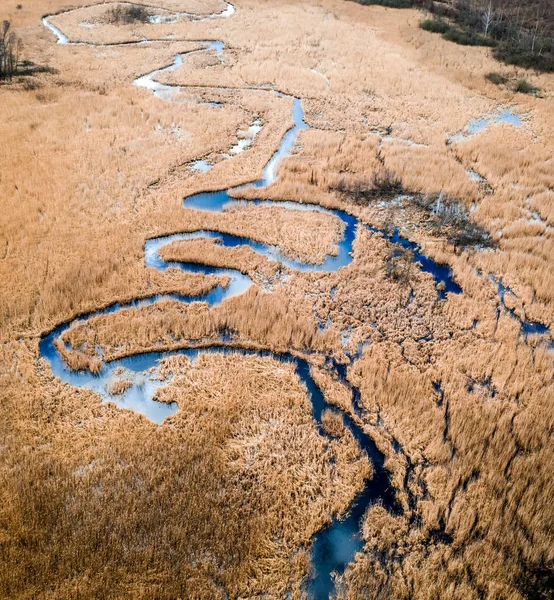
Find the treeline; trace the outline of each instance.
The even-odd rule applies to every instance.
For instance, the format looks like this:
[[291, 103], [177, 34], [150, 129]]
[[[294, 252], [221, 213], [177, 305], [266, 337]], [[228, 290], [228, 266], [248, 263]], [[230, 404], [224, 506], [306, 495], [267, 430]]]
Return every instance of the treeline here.
[[479, 34], [487, 40], [492, 40], [496, 43], [494, 53], [498, 58], [509, 64], [514, 64], [528, 68], [534, 68], [547, 71], [554, 71], [554, 7], [551, 0], [528, 0], [524, 2], [517, 0], [455, 0], [453, 8], [453, 20], [465, 30]]
[[442, 34], [444, 38], [460, 44], [494, 46], [494, 56], [506, 63], [546, 71], [554, 71], [554, 7], [553, 0], [467, 0], [448, 0], [441, 2], [430, 0], [354, 0], [363, 5], [376, 4], [398, 8], [419, 7], [430, 11], [435, 16], [422, 22], [422, 28]]
[[16, 74], [19, 60], [19, 54], [21, 47], [21, 42], [17, 37], [13, 31], [10, 31], [11, 27], [10, 21], [5, 20], [2, 24], [0, 43], [0, 79], [11, 79], [14, 74]]

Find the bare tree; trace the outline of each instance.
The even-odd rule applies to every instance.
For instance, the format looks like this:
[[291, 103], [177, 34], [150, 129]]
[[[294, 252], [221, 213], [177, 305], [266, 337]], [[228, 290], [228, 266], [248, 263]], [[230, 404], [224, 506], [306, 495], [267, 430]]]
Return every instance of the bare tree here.
[[492, 4], [492, 0], [489, 0], [488, 6], [483, 14], [482, 21], [483, 19], [483, 24], [484, 36], [488, 36], [489, 31], [494, 19], [495, 14], [495, 10], [493, 8]]
[[13, 32], [10, 32], [11, 24], [9, 20], [3, 21], [0, 36], [0, 79], [11, 79], [16, 72], [19, 60], [19, 55], [21, 48], [21, 42]]
[[539, 28], [541, 24], [541, 7], [539, 3], [537, 6], [537, 12], [535, 26], [533, 30], [533, 33], [531, 47], [531, 52], [534, 53], [535, 51], [535, 46], [538, 34], [539, 34]]

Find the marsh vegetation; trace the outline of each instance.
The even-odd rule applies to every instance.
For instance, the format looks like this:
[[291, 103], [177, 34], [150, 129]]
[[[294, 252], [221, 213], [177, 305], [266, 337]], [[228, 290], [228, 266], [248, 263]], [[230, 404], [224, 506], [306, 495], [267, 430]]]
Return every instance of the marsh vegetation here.
[[340, 180], [333, 189], [341, 194], [345, 200], [363, 206], [378, 203], [387, 205], [387, 219], [384, 223], [384, 229], [389, 232], [398, 220], [395, 213], [410, 207], [415, 208], [420, 225], [428, 230], [429, 234], [436, 238], [441, 237], [447, 240], [456, 250], [472, 248], [493, 248], [495, 244], [489, 232], [480, 224], [472, 220], [462, 201], [442, 193], [436, 194], [415, 193], [404, 188], [400, 179], [392, 172], [385, 168], [375, 172], [369, 180]]
[[[360, 538], [344, 537], [348, 556], [334, 581], [338, 598], [486, 600], [544, 598], [552, 596], [554, 497], [552, 480], [554, 413], [552, 329], [554, 322], [554, 252], [552, 75], [502, 67], [502, 77], [484, 77], [501, 69], [487, 49], [452, 44], [419, 28], [420, 12], [347, 2], [237, 2], [235, 14], [219, 0], [153, 0], [146, 14], [171, 14], [171, 19], [103, 19], [113, 7], [100, 4], [69, 10], [58, 0], [51, 0], [49, 23], [75, 45], [62, 45], [41, 23], [43, 2], [31, 0], [5, 11], [24, 42], [18, 64], [49, 64], [52, 71], [37, 74], [40, 88], [1, 86], [0, 192], [6, 203], [0, 217], [0, 596], [11, 598], [303, 598], [312, 586], [314, 540], [332, 523], [345, 522], [360, 492], [374, 493], [353, 521]], [[190, 172], [191, 162], [226, 152], [258, 117], [264, 123], [254, 145], [204, 173]], [[305, 122], [272, 170], [264, 169], [292, 126], [299, 102]], [[147, 396], [166, 411], [158, 424], [143, 416], [131, 400]], [[164, 94], [130, 83], [157, 70]], [[518, 78], [541, 90], [542, 97], [512, 91]], [[208, 190], [220, 199], [203, 205], [195, 195]], [[442, 7], [445, 19], [457, 20], [451, 5]], [[376, 450], [370, 457], [360, 441], [370, 440]], [[234, 187], [261, 178], [259, 187]], [[250, 283], [233, 295], [237, 281]]]

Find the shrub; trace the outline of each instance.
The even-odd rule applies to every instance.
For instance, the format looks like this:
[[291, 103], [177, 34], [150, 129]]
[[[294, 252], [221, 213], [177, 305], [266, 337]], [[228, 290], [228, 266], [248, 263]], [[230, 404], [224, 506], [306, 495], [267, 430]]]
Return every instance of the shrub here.
[[467, 212], [460, 201], [442, 194], [436, 195], [414, 194], [410, 199], [412, 204], [428, 215], [427, 224], [433, 235], [445, 237], [455, 248], [460, 249], [472, 247], [493, 247], [493, 241], [485, 228], [470, 220]]
[[514, 91], [518, 93], [533, 95], [537, 94], [539, 90], [532, 85], [526, 80], [522, 78], [516, 81], [514, 85]]
[[519, 66], [527, 69], [532, 68], [545, 72], [554, 72], [554, 54], [546, 52], [541, 54], [534, 53], [504, 44], [500, 44], [495, 50], [494, 55], [498, 60], [502, 60], [506, 64]]
[[431, 226], [439, 233], [445, 233], [447, 239], [455, 248], [482, 247], [492, 247], [493, 243], [487, 230], [473, 221], [470, 221], [469, 216], [459, 200], [441, 195], [431, 204], [432, 210], [430, 221]]
[[358, 204], [366, 204], [376, 199], [382, 200], [393, 199], [403, 193], [403, 187], [401, 181], [388, 169], [382, 168], [369, 179], [359, 179], [355, 181], [343, 180], [333, 189], [343, 194], [351, 201]]
[[504, 75], [502, 73], [496, 72], [490, 72], [485, 75], [485, 79], [486, 79], [490, 82], [496, 85], [502, 85], [507, 83], [508, 82], [508, 78]]
[[481, 226], [465, 218], [461, 218], [452, 223], [451, 227], [446, 237], [448, 241], [456, 248], [464, 249], [471, 247], [492, 247], [493, 245], [489, 233]]
[[394, 244], [388, 251], [385, 260], [385, 270], [387, 278], [388, 278], [402, 285], [406, 285], [410, 282], [412, 270], [414, 263], [414, 256], [412, 251]]
[[108, 14], [108, 20], [113, 23], [124, 23], [147, 22], [150, 15], [145, 7], [137, 5], [117, 5], [110, 10]]
[[496, 42], [491, 38], [455, 27], [450, 27], [448, 31], [443, 34], [443, 38], [449, 41], [451, 41], [460, 45], [473, 46], [487, 46], [491, 47], [496, 45]]
[[427, 19], [420, 23], [420, 27], [425, 30], [430, 32], [444, 34], [450, 29], [450, 26], [443, 18], [437, 17], [431, 19]]
[[425, 30], [435, 33], [440, 33], [444, 39], [454, 42], [461, 45], [476, 46], [496, 46], [495, 40], [473, 32], [468, 29], [463, 29], [458, 26], [451, 24], [441, 17], [436, 17], [424, 20], [420, 23], [420, 27]]

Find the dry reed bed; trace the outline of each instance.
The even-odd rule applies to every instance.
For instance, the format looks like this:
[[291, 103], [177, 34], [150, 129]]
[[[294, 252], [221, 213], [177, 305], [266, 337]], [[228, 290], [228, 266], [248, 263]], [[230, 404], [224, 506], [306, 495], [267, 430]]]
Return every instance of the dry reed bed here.
[[[270, 588], [278, 596], [289, 580], [298, 598], [298, 583], [305, 574], [308, 565], [303, 547], [329, 514], [342, 512], [368, 473], [368, 460], [362, 457], [349, 433], [329, 441], [315, 432], [308, 401], [291, 365], [254, 357], [203, 355], [193, 366], [185, 359], [173, 358], [164, 363], [162, 375], [172, 374], [171, 383], [159, 393], [162, 400], [179, 402], [181, 410], [165, 427], [157, 428], [134, 414], [85, 400], [93, 396], [52, 383], [59, 401], [46, 404], [35, 394], [12, 408], [27, 424], [13, 427], [4, 438], [10, 449], [4, 465], [20, 471], [20, 477], [2, 486], [4, 517], [14, 525], [19, 522], [26, 549], [3, 545], [3, 565], [17, 557], [20, 565], [33, 565], [33, 578], [24, 577], [24, 568], [2, 572], [3, 595], [36, 598], [45, 583], [58, 579], [57, 596], [77, 597], [91, 593], [104, 593], [110, 584], [110, 593], [146, 597], [154, 593], [221, 598], [224, 588], [230, 595], [259, 594]], [[38, 377], [26, 348], [19, 348], [20, 367], [34, 378]], [[45, 431], [40, 424], [47, 413], [56, 423], [55, 431]], [[121, 484], [126, 489], [127, 505], [119, 511]], [[132, 543], [123, 552], [120, 543], [134, 531]], [[74, 576], [86, 556], [87, 572]], [[34, 384], [48, 383], [48, 377], [40, 374]], [[86, 573], [99, 573], [105, 571], [91, 582]], [[30, 512], [39, 511], [31, 521], [24, 518]], [[107, 537], [102, 532], [107, 525], [113, 532]], [[5, 400], [15, 400], [13, 387]], [[89, 435], [98, 439], [91, 447]], [[37, 481], [44, 484], [33, 490]]]
[[301, 350], [327, 348], [334, 340], [336, 348], [336, 335], [318, 333], [311, 310], [311, 303], [290, 296], [286, 290], [276, 289], [272, 295], [253, 288], [244, 295], [230, 300], [223, 305], [211, 310], [206, 303], [195, 303], [185, 306], [173, 301], [162, 302], [148, 308], [124, 310], [114, 315], [106, 315], [92, 319], [83, 325], [75, 325], [62, 336], [76, 355], [75, 360], [85, 360], [83, 355], [90, 357], [93, 365], [97, 364], [95, 344], [102, 348], [106, 360], [155, 349], [175, 349], [206, 340], [216, 341], [222, 331], [232, 331], [240, 340], [248, 340], [275, 351], [284, 352], [288, 349]]
[[[384, 360], [383, 351], [366, 352], [358, 366], [363, 398], [370, 399], [370, 410], [377, 411], [399, 439], [419, 446], [410, 454], [423, 462], [428, 497], [419, 503], [420, 528], [411, 535], [396, 537], [393, 531], [408, 530], [405, 519], [390, 519], [379, 527], [377, 514], [368, 513], [365, 526], [369, 552], [348, 575], [349, 590], [344, 597], [357, 597], [357, 590], [368, 589], [372, 598], [382, 582], [385, 594], [408, 599], [412, 587], [455, 598], [478, 598], [479, 592], [489, 597], [521, 598], [534, 586], [544, 586], [540, 564], [549, 565], [553, 559], [550, 546], [552, 514], [551, 498], [553, 491], [545, 468], [553, 458], [550, 440], [552, 423], [552, 358], [541, 349], [535, 351], [521, 346], [515, 352], [507, 342], [474, 342], [470, 347], [467, 342], [462, 346], [458, 343], [442, 344], [439, 358], [427, 377], [406, 366], [397, 349], [395, 359]], [[438, 407], [439, 396], [430, 390], [430, 381], [440, 381], [444, 395], [443, 405]], [[427, 541], [434, 531], [444, 529], [453, 542], [438, 538], [430, 545]], [[535, 377], [522, 374], [533, 357], [535, 361]], [[385, 553], [386, 570], [376, 561], [376, 548]], [[492, 379], [468, 391], [468, 382], [488, 377]], [[414, 405], [414, 388], [424, 383], [429, 388], [416, 394], [421, 400]], [[367, 577], [375, 568], [378, 574], [376, 582]], [[394, 556], [407, 558], [399, 563], [394, 562]], [[446, 570], [436, 568], [437, 564], [448, 565]], [[506, 559], [516, 553], [518, 560]], [[449, 418], [442, 422], [445, 409]], [[483, 374], [483, 363], [490, 366]], [[506, 401], [518, 397], [518, 403]]]
[[[150, 115], [143, 104], [130, 97], [128, 90], [122, 88], [106, 97], [84, 94], [81, 114], [71, 96], [55, 89], [46, 105], [34, 96], [38, 93], [20, 92], [31, 100], [31, 123], [22, 126], [30, 131], [28, 142], [15, 154], [8, 149], [15, 143], [15, 131], [8, 128], [18, 110], [15, 97], [7, 106], [9, 120], [5, 124], [7, 145], [3, 147], [6, 167], [2, 185], [9, 203], [2, 224], [3, 274], [20, 291], [16, 299], [5, 286], [2, 294], [3, 320], [20, 330], [31, 322], [41, 329], [74, 313], [90, 310], [118, 299], [162, 291], [163, 286], [152, 287], [152, 282], [164, 280], [162, 275], [144, 272], [142, 250], [144, 238], [184, 229], [220, 226], [227, 216], [199, 214], [195, 222], [179, 208], [176, 196], [154, 199], [147, 186], [175, 162], [174, 152], [185, 145], [192, 150], [202, 132], [193, 136], [181, 126], [183, 109], [168, 105], [169, 114], [159, 111], [156, 103], [149, 99]], [[338, 235], [337, 224], [324, 225], [325, 217], [313, 216], [319, 227], [298, 237], [299, 228], [291, 222], [301, 219], [271, 208], [273, 222], [278, 223], [282, 214], [281, 233], [291, 237], [289, 252], [307, 256], [311, 248], [315, 249], [314, 261], [333, 249], [321, 247], [321, 243]], [[212, 125], [230, 118], [228, 147], [233, 143], [239, 122], [232, 126], [232, 108], [220, 112], [204, 107], [192, 107], [191, 113], [197, 120], [187, 122], [187, 128], [197, 122], [206, 135], [205, 115], [209, 113]], [[259, 231], [255, 215], [248, 209], [240, 209], [233, 218], [250, 222]], [[25, 247], [33, 248], [34, 261], [18, 261], [19, 252], [26, 252]], [[267, 230], [261, 241], [283, 243], [277, 233]], [[260, 151], [263, 164], [272, 151], [259, 143], [251, 154]], [[76, 156], [78, 162], [64, 162], [62, 150]], [[45, 109], [55, 111], [50, 120], [43, 121], [40, 116]], [[188, 164], [195, 154], [184, 154], [178, 162]], [[61, 210], [69, 220], [51, 222]], [[19, 219], [26, 219], [25, 235], [18, 228]], [[83, 267], [93, 248], [95, 261]], [[146, 145], [153, 151], [152, 159], [143, 153]], [[34, 302], [41, 285], [39, 308]], [[145, 130], [140, 140], [135, 137], [141, 127]], [[91, 230], [88, 219], [100, 225]], [[245, 180], [238, 170], [236, 183]], [[245, 233], [236, 224], [234, 233]], [[174, 290], [186, 292], [187, 288], [177, 286]], [[54, 133], [63, 121], [64, 130]], [[94, 177], [96, 172], [103, 172], [103, 177]], [[123, 227], [126, 235], [116, 234]], [[62, 121], [65, 113], [73, 116]], [[36, 239], [42, 240], [37, 250]], [[73, 102], [73, 112], [67, 112]], [[191, 276], [181, 276], [186, 282]], [[182, 224], [177, 226], [176, 215]]]
[[96, 44], [111, 44], [148, 39], [158, 40], [174, 35], [178, 32], [185, 32], [190, 28], [192, 17], [181, 15], [176, 23], [152, 23], [137, 21], [130, 23], [117, 23], [113, 22], [112, 10], [119, 7], [124, 8], [130, 4], [146, 6], [148, 15], [164, 17], [178, 16], [174, 13], [189, 13], [206, 18], [213, 14], [221, 13], [227, 7], [227, 3], [219, 0], [210, 0], [206, 2], [191, 2], [179, 0], [168, 2], [159, 0], [152, 2], [107, 2], [100, 0], [61, 14], [55, 14], [50, 18], [50, 22], [61, 30], [73, 41]]
[[338, 217], [315, 211], [293, 211], [274, 206], [231, 206], [222, 213], [187, 212], [182, 218], [187, 221], [188, 228], [201, 229], [211, 229], [241, 236], [272, 246], [279, 246], [284, 255], [308, 263], [322, 264], [326, 255], [336, 255], [338, 251], [338, 243], [342, 237], [344, 224]]
[[[77, 352], [87, 347], [91, 356], [95, 354], [95, 345], [99, 346], [108, 360], [138, 351], [145, 351], [158, 347], [178, 347], [189, 342], [217, 336], [219, 332], [231, 329], [239, 338], [252, 340], [273, 350], [304, 349], [341, 353], [340, 333], [349, 327], [353, 329], [351, 349], [364, 340], [390, 339], [403, 343], [407, 338], [424, 348], [429, 345], [415, 341], [432, 335], [435, 340], [448, 339], [451, 332], [459, 327], [443, 316], [444, 307], [436, 302], [436, 291], [431, 277], [413, 268], [409, 286], [400, 285], [387, 278], [383, 266], [387, 245], [380, 236], [363, 231], [355, 242], [355, 263], [333, 274], [291, 274], [290, 278], [267, 294], [255, 287], [239, 297], [231, 299], [221, 306], [211, 309], [204, 302], [185, 306], [173, 301], [139, 309], [130, 309], [92, 319], [83, 324], [78, 323], [64, 333], [64, 339]], [[195, 251], [205, 252], [207, 263], [228, 267], [227, 252], [216, 245], [202, 243]], [[171, 245], [162, 254], [163, 258], [195, 259], [194, 247], [183, 255], [184, 246]], [[324, 332], [318, 332], [314, 312], [323, 324], [331, 316], [331, 324]], [[414, 298], [408, 303], [411, 289], [417, 292]], [[329, 293], [333, 287], [335, 291], [332, 301]], [[236, 260], [231, 252], [230, 265]], [[470, 328], [471, 321], [460, 326]], [[491, 308], [490, 319], [495, 317]]]
[[[379, 227], [395, 221], [404, 230], [404, 234], [420, 243], [428, 254], [440, 262], [450, 263], [463, 288], [473, 284], [467, 280], [468, 271], [462, 264], [469, 262], [474, 268], [503, 278], [523, 302], [527, 317], [550, 324], [554, 321], [554, 314], [550, 300], [554, 282], [547, 266], [552, 250], [552, 234], [549, 228], [550, 190], [553, 185], [549, 150], [541, 140], [535, 140], [530, 133], [507, 126], [494, 126], [488, 131], [454, 145], [451, 150], [447, 149], [441, 159], [434, 149], [409, 146], [394, 140], [384, 142], [376, 149], [386, 168], [401, 180], [406, 190], [427, 193], [443, 192], [462, 201], [475, 221], [489, 231], [498, 245], [498, 251], [469, 253], [461, 257], [455, 255], [451, 247], [427, 233], [418, 213], [396, 214], [392, 207], [369, 206], [365, 209], [348, 205], [326, 189], [336, 187], [338, 183], [371, 180], [370, 173], [382, 168], [376, 158], [373, 159], [374, 170], [364, 167], [357, 170], [355, 162], [348, 168], [343, 167], [348, 155], [337, 134], [311, 130], [301, 135], [302, 152], [284, 161], [278, 182], [268, 190], [270, 197], [312, 201], [316, 199], [323, 205], [347, 209], [366, 222]], [[495, 191], [485, 196], [465, 172], [471, 167], [487, 179]], [[491, 161], [489, 168], [480, 161], [480, 155]], [[366, 144], [368, 150], [378, 142], [357, 141]], [[327, 152], [320, 147], [327, 141]], [[477, 278], [474, 270], [470, 278]]]
[[279, 266], [276, 262], [272, 263], [247, 246], [242, 246], [235, 248], [225, 248], [217, 240], [209, 239], [200, 239], [175, 242], [161, 248], [159, 255], [165, 262], [175, 262], [201, 264], [219, 267], [232, 268], [249, 275], [252, 278], [263, 276], [267, 278], [274, 276]]
[[[195, 40], [220, 39], [226, 42], [225, 66], [219, 66], [212, 52], [192, 55], [166, 80], [185, 85], [255, 86], [268, 83], [302, 98], [310, 130], [302, 133], [294, 155], [283, 163], [268, 196], [347, 209], [366, 222], [382, 224], [387, 210], [351, 205], [328, 189], [341, 180], [368, 177], [386, 165], [413, 191], [456, 194], [500, 243], [497, 252], [456, 254], [444, 241], [431, 238], [416, 214], [406, 213], [405, 233], [423, 245], [427, 254], [450, 263], [465, 293], [438, 304], [432, 278], [413, 269], [407, 286], [386, 279], [387, 244], [377, 235], [359, 232], [353, 265], [334, 274], [294, 274], [271, 295], [256, 289], [210, 312], [204, 304], [181, 308], [174, 303], [102, 317], [67, 332], [77, 360], [89, 360], [96, 342], [111, 356], [185, 344], [187, 336], [215, 335], [224, 328], [257, 347], [331, 353], [340, 361], [361, 342], [371, 342], [347, 375], [361, 390], [363, 424], [385, 453], [406, 514], [396, 518], [374, 506], [364, 522], [365, 551], [344, 577], [343, 597], [523, 598], [552, 572], [551, 432], [554, 425], [551, 355], [537, 339], [521, 340], [518, 323], [503, 313], [497, 321], [495, 285], [474, 273], [476, 267], [503, 277], [518, 295], [508, 301], [519, 313], [552, 324], [551, 237], [552, 76], [524, 74], [545, 92], [543, 100], [511, 94], [484, 81], [483, 74], [499, 69], [486, 50], [454, 46], [418, 29], [419, 15], [331, 0], [317, 4], [240, 2], [232, 20], [91, 30], [108, 42], [154, 33], [188, 40], [118, 48], [58, 47], [38, 22], [42, 13], [62, 10], [62, 2], [28, 0], [22, 10], [6, 9], [25, 40], [25, 57], [58, 68], [59, 74], [37, 76], [32, 90], [21, 81], [0, 90], [3, 108], [0, 192], [7, 203], [1, 217], [0, 280], [2, 419], [0, 580], [5, 597], [48, 597], [53, 586], [58, 597], [217, 597], [266, 593], [278, 598], [287, 587], [299, 598], [299, 583], [308, 569], [307, 540], [331, 513], [344, 510], [368, 468], [332, 413], [325, 416], [325, 428], [339, 437], [326, 442], [315, 432], [304, 393], [289, 366], [263, 359], [205, 356], [195, 366], [177, 358], [166, 365], [176, 376], [159, 395], [181, 405], [170, 426], [159, 427], [55, 380], [37, 354], [37, 334], [59, 322], [114, 301], [165, 291], [192, 293], [208, 290], [216, 281], [176, 273], [151, 273], [142, 266], [145, 238], [210, 226], [280, 244], [287, 254], [317, 260], [332, 250], [340, 233], [333, 218], [257, 208], [210, 216], [181, 210], [180, 197], [205, 189], [218, 189], [256, 178], [290, 123], [290, 102], [266, 92], [185, 89], [182, 104], [163, 103], [128, 85], [137, 76], [170, 63], [174, 54], [199, 48]], [[201, 176], [189, 174], [186, 163], [227, 149], [255, 114], [265, 123], [253, 149]], [[526, 116], [523, 130], [498, 125], [468, 140], [446, 146], [447, 138], [499, 104], [514, 106]], [[197, 243], [167, 248], [176, 259], [210, 251], [212, 262], [264, 272], [265, 267], [241, 250], [227, 251]], [[325, 372], [315, 354], [313, 374], [332, 402], [349, 411], [349, 391]], [[495, 193], [485, 196], [465, 174], [468, 167], [487, 177]], [[80, 35], [87, 35], [82, 10], [58, 18]], [[227, 101], [223, 110], [199, 105], [198, 99]], [[399, 442], [414, 466], [393, 450], [392, 438]], [[186, 4], [166, 1], [163, 8], [180, 9]], [[339, 333], [351, 329], [343, 349]]]

